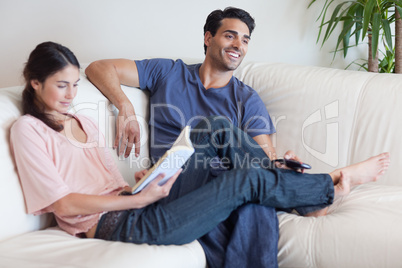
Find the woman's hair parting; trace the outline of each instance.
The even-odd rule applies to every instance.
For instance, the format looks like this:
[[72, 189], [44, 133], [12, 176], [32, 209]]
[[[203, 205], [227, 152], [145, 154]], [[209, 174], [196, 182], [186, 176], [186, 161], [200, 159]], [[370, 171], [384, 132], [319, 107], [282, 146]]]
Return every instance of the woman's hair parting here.
[[66, 47], [53, 42], [45, 42], [40, 44], [32, 51], [24, 68], [23, 75], [25, 79], [26, 85], [22, 95], [22, 100], [23, 114], [29, 114], [39, 119], [51, 128], [57, 131], [63, 130], [63, 126], [55, 121], [53, 119], [50, 115], [46, 113], [44, 105], [37, 101], [36, 98], [35, 91], [31, 84], [31, 80], [36, 80], [41, 83], [44, 83], [47, 78], [52, 75], [70, 65], [76, 66], [79, 70], [80, 66], [78, 60], [72, 52]]

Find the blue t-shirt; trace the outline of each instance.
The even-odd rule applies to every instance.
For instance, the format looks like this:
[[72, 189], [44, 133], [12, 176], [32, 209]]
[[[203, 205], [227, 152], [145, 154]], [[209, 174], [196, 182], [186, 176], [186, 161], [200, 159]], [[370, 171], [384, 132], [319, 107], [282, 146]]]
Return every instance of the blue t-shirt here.
[[252, 137], [263, 134], [271, 134], [275, 132], [275, 128], [263, 102], [256, 91], [233, 76], [226, 87], [205, 89], [199, 77], [199, 69], [202, 64], [187, 65], [181, 60], [174, 61], [167, 59], [151, 59], [149, 60], [136, 61], [139, 76], [140, 88], [150, 92], [150, 118], [149, 122], [150, 132], [150, 154], [155, 159], [160, 158], [166, 150], [170, 148], [182, 129], [187, 125], [194, 127], [205, 117], [215, 115], [225, 116], [236, 126], [246, 132]]

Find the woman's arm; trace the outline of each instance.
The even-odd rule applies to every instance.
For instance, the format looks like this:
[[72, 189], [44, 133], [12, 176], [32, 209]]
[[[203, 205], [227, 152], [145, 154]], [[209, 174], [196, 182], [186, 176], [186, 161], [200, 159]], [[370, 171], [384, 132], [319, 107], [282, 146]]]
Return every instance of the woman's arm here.
[[168, 195], [173, 184], [175, 182], [181, 171], [181, 169], [163, 185], [159, 187], [158, 183], [163, 179], [164, 175], [160, 174], [157, 178], [148, 185], [142, 191], [135, 195], [125, 196], [104, 196], [92, 195], [73, 193], [69, 194], [53, 203], [52, 206], [54, 212], [61, 216], [67, 216], [86, 215], [104, 212], [105, 211], [112, 211], [142, 208], [163, 198]]

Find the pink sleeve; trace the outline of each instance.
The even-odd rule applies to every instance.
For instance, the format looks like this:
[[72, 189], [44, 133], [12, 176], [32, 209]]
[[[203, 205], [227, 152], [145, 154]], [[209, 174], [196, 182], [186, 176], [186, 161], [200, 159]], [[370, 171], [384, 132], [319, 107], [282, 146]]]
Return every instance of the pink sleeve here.
[[11, 130], [10, 140], [16, 163], [26, 202], [28, 213], [39, 214], [47, 212], [53, 212], [49, 206], [58, 200], [71, 192], [68, 186], [64, 183], [57, 170], [51, 156], [50, 139], [43, 126], [38, 125], [30, 118], [24, 120], [18, 120], [13, 126]]

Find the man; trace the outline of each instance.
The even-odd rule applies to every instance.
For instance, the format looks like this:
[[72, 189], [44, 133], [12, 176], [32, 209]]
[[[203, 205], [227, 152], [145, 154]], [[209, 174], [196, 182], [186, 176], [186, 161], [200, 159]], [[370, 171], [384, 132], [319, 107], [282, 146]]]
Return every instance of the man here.
[[[163, 60], [141, 61], [133, 61], [124, 59], [96, 61], [86, 69], [87, 76], [118, 109], [117, 132], [114, 146], [117, 147], [120, 141], [128, 146], [120, 146], [119, 155], [125, 150], [125, 156], [128, 157], [134, 145], [136, 156], [139, 152], [140, 133], [133, 106], [121, 89], [120, 84], [147, 89], [151, 92], [151, 117], [149, 122], [151, 131], [151, 155], [154, 160], [160, 157], [177, 136], [186, 124], [194, 126], [199, 122], [198, 118], [213, 115], [225, 115], [236, 125], [247, 131], [262, 148], [271, 159], [275, 159], [275, 151], [269, 135], [275, 131], [271, 120], [263, 103], [255, 91], [233, 77], [233, 72], [240, 64], [246, 55], [254, 26], [254, 20], [246, 11], [233, 8], [228, 8], [223, 11], [217, 9], [208, 16], [204, 29], [205, 59], [201, 65], [186, 65], [180, 61], [176, 62]], [[276, 257], [277, 253], [278, 225], [275, 210], [254, 205], [249, 205], [239, 209], [227, 221], [199, 240], [206, 254], [209, 267], [238, 267], [251, 264], [255, 267], [277, 267]], [[172, 194], [173, 198], [187, 189], [185, 182], [176, 182], [175, 188], [181, 188]], [[258, 239], [261, 234], [265, 239]]]
[[[227, 84], [242, 83], [233, 77], [233, 72], [241, 63], [247, 52], [251, 34], [254, 28], [254, 21], [248, 13], [242, 10], [234, 9], [227, 9], [223, 12], [219, 10], [210, 14], [204, 27], [205, 59], [201, 65], [179, 67], [190, 69], [188, 75], [194, 76], [187, 79], [191, 83], [199, 83], [198, 78], [203, 85], [192, 86], [186, 81], [179, 79], [177, 83], [165, 85], [169, 92], [164, 96], [156, 89], [152, 89], [151, 106], [151, 111], [158, 114], [151, 114], [151, 136], [158, 146], [172, 143], [184, 125], [191, 123], [193, 127], [199, 121], [193, 120], [195, 116], [201, 116], [215, 115], [219, 113], [235, 120], [240, 116], [243, 122], [231, 122], [240, 124], [244, 131], [246, 126], [252, 131], [247, 131], [265, 150], [270, 159], [275, 159], [275, 151], [269, 135], [275, 131], [264, 105], [254, 90], [244, 84], [240, 86]], [[139, 144], [140, 136], [139, 127], [135, 117], [134, 107], [121, 90], [120, 84], [136, 87], [149, 87], [140, 78], [148, 68], [154, 68], [159, 64], [164, 64], [163, 68], [170, 68], [169, 76], [172, 76], [175, 62], [155, 62], [151, 67], [149, 62], [139, 62], [123, 59], [116, 60], [105, 60], [94, 62], [86, 69], [86, 73], [91, 81], [104, 93], [119, 110], [118, 125], [115, 142], [116, 148], [120, 141], [128, 147], [120, 146], [119, 154], [122, 154], [125, 148], [125, 157], [129, 155], [133, 146], [135, 147], [135, 154], [139, 153]], [[170, 118], [160, 119], [160, 115], [173, 107], [179, 111], [171, 117], [186, 115], [189, 120], [178, 120], [173, 118], [175, 126], [167, 122]], [[187, 99], [192, 101], [191, 105], [202, 106], [197, 111], [191, 110], [187, 107], [180, 107], [183, 102], [183, 98], [177, 98], [179, 91], [183, 92], [182, 88], [186, 88]], [[230, 86], [243, 96], [219, 94], [214, 92], [223, 90], [226, 86]], [[169, 136], [170, 140], [162, 141], [159, 134], [161, 130], [159, 124], [169, 128]], [[165, 149], [157, 152], [151, 147], [151, 155], [158, 158]], [[222, 104], [221, 99], [231, 103], [219, 109]], [[169, 108], [159, 106], [165, 104], [169, 97]], [[199, 89], [200, 93], [191, 92], [193, 87]], [[161, 135], [167, 137], [166, 132]]]
[[[275, 130], [266, 108], [256, 92], [233, 76], [233, 71], [239, 66], [246, 54], [255, 24], [253, 19], [244, 9], [228, 8], [223, 11], [215, 10], [208, 16], [204, 29], [205, 61], [201, 64], [187, 65], [182, 62], [163, 59], [136, 61], [121, 59], [96, 61], [86, 69], [87, 76], [99, 89], [119, 110], [115, 148], [121, 142], [124, 146], [120, 147], [119, 154], [129, 155], [133, 146], [137, 155], [139, 151], [140, 133], [133, 106], [121, 89], [120, 84], [141, 88], [150, 92], [151, 113], [149, 123], [151, 131], [151, 155], [155, 161], [166, 151], [186, 124], [193, 126], [207, 116], [222, 115], [251, 136], [250, 144], [261, 146], [270, 159], [276, 159], [275, 150], [269, 137]], [[275, 209], [254, 205], [247, 205], [238, 209], [225, 221], [199, 240], [205, 251], [209, 267], [277, 267], [278, 224]], [[167, 198], [162, 201], [167, 202], [187, 193], [195, 185], [186, 185], [186, 181], [179, 177]], [[200, 181], [201, 185], [224, 170], [220, 167], [225, 165], [217, 159], [218, 165], [205, 175], [205, 179]], [[286, 156], [298, 159], [290, 152]]]

